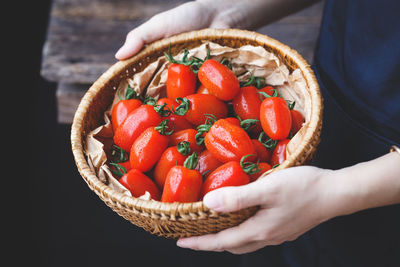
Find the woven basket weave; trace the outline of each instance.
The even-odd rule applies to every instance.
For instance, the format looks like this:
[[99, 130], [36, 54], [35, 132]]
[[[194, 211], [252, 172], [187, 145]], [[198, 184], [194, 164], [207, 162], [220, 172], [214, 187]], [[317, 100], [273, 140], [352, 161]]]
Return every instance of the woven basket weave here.
[[206, 208], [201, 201], [193, 203], [165, 203], [134, 198], [115, 191], [99, 180], [94, 172], [90, 169], [84, 153], [84, 144], [86, 135], [91, 131], [104, 123], [103, 115], [111, 103], [118, 85], [121, 80], [141, 71], [150, 63], [156, 60], [171, 46], [173, 56], [186, 48], [190, 49], [199, 46], [205, 41], [211, 41], [226, 46], [237, 48], [244, 45], [250, 45], [261, 46], [273, 53], [292, 71], [299, 67], [306, 81], [311, 99], [311, 117], [303, 142], [276, 170], [308, 163], [312, 158], [319, 144], [322, 121], [322, 99], [316, 79], [309, 65], [296, 51], [281, 43], [267, 36], [253, 32], [233, 29], [225, 30], [205, 29], [178, 35], [155, 42], [146, 47], [137, 55], [127, 60], [118, 62], [109, 68], [90, 88], [84, 96], [77, 110], [72, 124], [71, 135], [72, 150], [78, 170], [90, 188], [112, 209], [127, 220], [153, 234], [170, 238], [177, 238], [217, 232], [223, 229], [237, 225], [251, 216], [257, 211], [258, 207], [247, 208], [237, 212], [227, 213], [217, 213]]

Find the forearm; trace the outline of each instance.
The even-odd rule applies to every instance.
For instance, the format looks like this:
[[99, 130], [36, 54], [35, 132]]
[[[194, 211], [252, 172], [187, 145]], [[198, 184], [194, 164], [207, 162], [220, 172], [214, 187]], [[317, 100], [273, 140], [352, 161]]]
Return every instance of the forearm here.
[[198, 0], [198, 2], [205, 7], [212, 8], [214, 15], [214, 21], [221, 22], [221, 21], [231, 28], [255, 29], [270, 23], [297, 11], [321, 0], [254, 0], [250, 1], [236, 0]]
[[346, 168], [331, 172], [331, 176], [327, 178], [327, 182], [331, 184], [331, 189], [325, 197], [330, 199], [330, 209], [328, 217], [332, 217], [349, 214], [362, 210], [377, 207], [400, 203], [400, 154], [395, 152], [384, 155], [374, 160], [362, 163]]

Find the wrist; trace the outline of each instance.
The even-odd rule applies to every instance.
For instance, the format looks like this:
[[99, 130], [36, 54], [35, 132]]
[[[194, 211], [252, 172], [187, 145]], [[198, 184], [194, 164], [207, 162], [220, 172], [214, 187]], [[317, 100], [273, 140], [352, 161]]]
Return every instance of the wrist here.
[[400, 156], [395, 153], [389, 153], [377, 159], [357, 164], [353, 166], [333, 171], [331, 171], [326, 181], [329, 185], [328, 192], [329, 205], [327, 217], [332, 218], [337, 216], [348, 215], [366, 209], [400, 203]]
[[321, 172], [319, 182], [319, 187], [318, 194], [319, 192], [318, 200], [318, 204], [320, 207], [320, 221], [323, 222], [333, 218], [341, 215], [342, 211], [341, 203], [342, 195], [342, 191], [340, 183], [338, 171], [334, 170], [325, 169], [321, 169]]

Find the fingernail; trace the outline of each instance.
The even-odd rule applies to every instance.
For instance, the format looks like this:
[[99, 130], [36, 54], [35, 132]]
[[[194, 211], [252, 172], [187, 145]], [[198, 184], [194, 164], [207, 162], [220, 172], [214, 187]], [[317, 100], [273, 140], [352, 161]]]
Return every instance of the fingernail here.
[[187, 243], [185, 239], [179, 239], [177, 242], [177, 246], [184, 248], [188, 247], [187, 246]]
[[216, 211], [221, 211], [222, 207], [223, 208], [222, 204], [222, 199], [221, 194], [219, 194], [215, 192], [211, 192], [207, 194], [206, 194], [203, 199], [203, 203], [209, 208]]
[[118, 59], [122, 56], [124, 48], [124, 46], [123, 46], [116, 52], [115, 57]]

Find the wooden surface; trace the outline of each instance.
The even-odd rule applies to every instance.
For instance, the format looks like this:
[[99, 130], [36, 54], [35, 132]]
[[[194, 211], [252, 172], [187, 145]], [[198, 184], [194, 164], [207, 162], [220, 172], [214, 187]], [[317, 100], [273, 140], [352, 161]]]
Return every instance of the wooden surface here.
[[[46, 41], [43, 50], [43, 56], [41, 74], [46, 80], [58, 82], [57, 94], [59, 123], [71, 123], [75, 111], [84, 93], [97, 78], [116, 61], [114, 55], [117, 50], [123, 43], [128, 32], [155, 14], [169, 9], [186, 1], [182, 0], [146, 0], [53, 0], [51, 15]], [[292, 47], [305, 57], [308, 62], [312, 63], [313, 53], [319, 30], [323, 5], [323, 1], [310, 7], [257, 30], [259, 32], [270, 36]]]
[[51, 81], [74, 83], [92, 83], [112, 64], [116, 61], [114, 55], [118, 48], [123, 44], [126, 34], [132, 29], [156, 13], [169, 9], [186, 1], [178, 0], [149, 0], [145, 1], [131, 0], [53, 0], [47, 39], [44, 48], [41, 75]]

